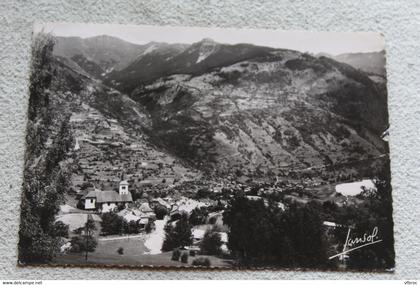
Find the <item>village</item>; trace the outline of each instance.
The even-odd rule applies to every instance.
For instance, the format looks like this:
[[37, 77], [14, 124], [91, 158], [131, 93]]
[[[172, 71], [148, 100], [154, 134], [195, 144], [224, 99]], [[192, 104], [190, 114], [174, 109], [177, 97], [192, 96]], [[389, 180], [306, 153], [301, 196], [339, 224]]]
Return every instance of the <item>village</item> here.
[[[203, 256], [213, 265], [220, 267], [228, 267], [232, 266], [230, 251], [228, 247], [228, 237], [229, 229], [223, 222], [223, 213], [235, 191], [243, 191], [249, 200], [262, 200], [265, 204], [276, 195], [283, 194], [277, 199], [279, 208], [284, 210], [290, 202], [298, 202], [305, 203], [314, 197], [307, 191], [296, 192], [296, 185], [279, 181], [271, 185], [262, 183], [255, 187], [250, 187], [240, 183], [230, 183], [226, 181], [210, 186], [204, 182], [198, 191], [180, 191], [176, 189], [192, 187], [192, 182], [185, 182], [180, 185], [172, 185], [167, 188], [171, 190], [155, 195], [157, 191], [142, 187], [142, 195], [138, 196], [135, 188], [126, 180], [120, 180], [115, 187], [119, 190], [103, 190], [93, 186], [80, 191], [77, 195], [78, 199], [68, 199], [67, 204], [61, 206], [55, 221], [68, 226], [68, 237], [63, 239], [61, 253], [57, 258], [57, 262], [68, 263], [86, 262], [90, 263], [117, 263], [121, 260], [128, 264], [166, 264], [172, 266], [183, 266], [192, 262], [198, 256]], [[186, 215], [192, 226], [191, 230], [192, 244], [182, 248], [182, 252], [187, 252], [191, 260], [182, 261], [174, 260], [173, 252], [162, 251], [165, 238], [165, 225], [176, 226], [182, 215]], [[319, 185], [318, 198], [323, 195], [339, 204], [354, 202], [361, 187], [374, 187], [370, 180], [365, 182], [340, 184], [335, 190], [328, 191], [324, 185]], [[201, 245], [206, 234], [211, 233], [217, 234], [220, 238], [217, 255], [210, 255], [203, 252]], [[88, 235], [95, 239], [97, 244], [94, 249], [85, 251], [76, 249], [77, 245], [74, 241], [76, 237], [83, 237], [79, 241], [83, 244]], [[328, 221], [324, 221], [325, 229], [338, 227], [335, 223]], [[93, 224], [91, 232], [87, 227], [89, 223]], [[201, 184], [194, 182], [196, 187]]]
[[[74, 143], [68, 156], [72, 158], [73, 171], [69, 190], [66, 194], [65, 204], [61, 205], [54, 221], [63, 229], [60, 253], [54, 262], [69, 264], [87, 263], [140, 265], [138, 264], [178, 266], [195, 265], [226, 267], [233, 266], [233, 258], [228, 244], [229, 228], [223, 221], [223, 214], [235, 194], [242, 193], [250, 201], [263, 201], [266, 206], [272, 200], [283, 212], [292, 202], [305, 204], [311, 201], [332, 202], [339, 206], [355, 204], [358, 200], [357, 195], [365, 188], [374, 188], [372, 181], [368, 179], [363, 180], [353, 176], [351, 170], [343, 174], [338, 169], [333, 180], [330, 175], [322, 175], [323, 167], [310, 169], [281, 171], [283, 176], [273, 174], [260, 178], [243, 175], [228, 175], [224, 177], [206, 177], [200, 171], [187, 167], [170, 154], [156, 150], [140, 135], [131, 129], [123, 126], [115, 119], [109, 118], [84, 103], [79, 103], [70, 120]], [[175, 228], [186, 219], [191, 230], [191, 242], [184, 246], [173, 249], [166, 247], [165, 242], [168, 238], [168, 228]], [[323, 225], [327, 229], [336, 227], [335, 222], [325, 221]], [[209, 248], [209, 242], [214, 244]]]

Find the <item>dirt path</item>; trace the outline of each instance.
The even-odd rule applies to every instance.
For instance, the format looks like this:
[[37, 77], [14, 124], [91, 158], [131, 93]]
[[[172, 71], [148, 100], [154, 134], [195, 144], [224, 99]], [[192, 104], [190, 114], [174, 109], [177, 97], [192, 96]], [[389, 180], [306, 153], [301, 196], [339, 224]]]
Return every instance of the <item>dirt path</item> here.
[[119, 240], [130, 239], [143, 238], [146, 236], [143, 234], [139, 234], [137, 235], [128, 235], [124, 236], [110, 237], [104, 237], [98, 238], [98, 241], [112, 241]]
[[162, 245], [165, 237], [165, 233], [164, 228], [166, 224], [168, 218], [167, 216], [162, 220], [156, 220], [155, 223], [155, 231], [152, 232], [147, 238], [145, 242], [145, 245], [150, 251], [144, 254], [152, 254], [152, 255], [156, 254], [160, 254], [161, 252]]

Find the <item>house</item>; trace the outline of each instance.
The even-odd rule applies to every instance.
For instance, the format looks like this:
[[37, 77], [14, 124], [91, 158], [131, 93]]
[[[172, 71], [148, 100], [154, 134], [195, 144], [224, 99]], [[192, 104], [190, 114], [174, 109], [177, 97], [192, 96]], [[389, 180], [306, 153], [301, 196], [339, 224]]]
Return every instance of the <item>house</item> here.
[[152, 209], [150, 208], [149, 203], [145, 202], [146, 203], [142, 203], [138, 209], [139, 210], [135, 210], [135, 211], [137, 215], [141, 215], [142, 217], [146, 217], [150, 220], [156, 220], [156, 215]]
[[111, 191], [101, 191], [97, 189], [91, 191], [86, 195], [82, 198], [85, 202], [85, 210], [96, 210], [100, 212], [108, 212], [113, 210], [122, 205], [125, 207], [129, 204], [133, 202], [132, 196], [128, 189], [129, 185], [127, 181], [124, 180], [119, 183], [119, 192]]
[[163, 199], [159, 197], [160, 198], [156, 198], [150, 201], [152, 202], [149, 203], [152, 208], [154, 208], [159, 205], [164, 207], [168, 209], [171, 209], [171, 204], [166, 201]]
[[338, 227], [346, 227], [340, 224], [336, 224], [335, 222], [325, 221], [324, 220], [323, 225], [327, 227], [334, 228], [334, 229]]
[[225, 232], [219, 232], [220, 237], [221, 239], [221, 243], [222, 243], [220, 247], [220, 249], [223, 253], [228, 254], [230, 253], [230, 251], [228, 247], [228, 234]]
[[142, 203], [139, 208], [139, 211], [146, 214], [154, 213], [154, 211], [150, 208], [149, 203], [145, 202], [146, 203]]
[[193, 240], [193, 244], [195, 245], [199, 243], [203, 239], [205, 234], [205, 230], [201, 229], [193, 229], [192, 234]]
[[140, 211], [137, 209], [123, 209], [122, 211], [118, 212], [117, 216], [118, 215], [123, 218], [126, 222], [136, 222], [140, 229], [144, 229], [148, 223], [152, 222], [155, 220], [155, 216], [153, 212], [153, 214], [148, 213], [144, 213]]

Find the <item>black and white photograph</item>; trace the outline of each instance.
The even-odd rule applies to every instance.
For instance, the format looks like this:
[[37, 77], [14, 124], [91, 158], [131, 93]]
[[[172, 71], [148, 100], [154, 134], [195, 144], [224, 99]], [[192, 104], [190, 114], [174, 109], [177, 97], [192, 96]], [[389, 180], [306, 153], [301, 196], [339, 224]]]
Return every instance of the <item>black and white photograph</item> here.
[[28, 112], [18, 251], [19, 265], [126, 267], [256, 269], [394, 272], [395, 262], [392, 196], [390, 165], [385, 40], [381, 34], [370, 32], [324, 32], [185, 27], [169, 27], [99, 24], [55, 23], [36, 23], [34, 27], [32, 42]]

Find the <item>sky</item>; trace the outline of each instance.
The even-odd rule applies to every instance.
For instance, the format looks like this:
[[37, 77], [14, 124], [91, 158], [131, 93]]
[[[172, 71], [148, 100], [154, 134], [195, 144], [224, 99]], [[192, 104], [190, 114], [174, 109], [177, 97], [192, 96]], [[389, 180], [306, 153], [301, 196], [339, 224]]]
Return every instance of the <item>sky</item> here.
[[151, 41], [173, 43], [192, 43], [197, 42], [205, 38], [211, 38], [217, 42], [229, 44], [246, 43], [277, 48], [289, 49], [316, 54], [321, 52], [336, 55], [344, 53], [371, 52], [384, 50], [385, 46], [384, 38], [381, 34], [372, 32], [321, 32], [299, 31], [266, 30], [250, 29], [218, 28], [185, 27], [151, 26], [122, 25], [104, 24], [65, 23], [37, 23], [33, 26], [35, 34], [40, 31], [49, 32], [57, 36], [73, 36], [85, 38], [101, 35], [106, 35], [113, 36], [132, 43], [139, 44], [146, 44]]

